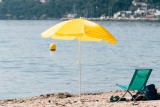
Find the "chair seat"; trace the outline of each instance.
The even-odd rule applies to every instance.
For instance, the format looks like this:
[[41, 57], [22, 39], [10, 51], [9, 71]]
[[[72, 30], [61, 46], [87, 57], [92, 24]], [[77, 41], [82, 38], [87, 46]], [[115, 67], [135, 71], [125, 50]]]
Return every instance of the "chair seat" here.
[[125, 85], [115, 84], [124, 90], [126, 90], [127, 92], [129, 85]]

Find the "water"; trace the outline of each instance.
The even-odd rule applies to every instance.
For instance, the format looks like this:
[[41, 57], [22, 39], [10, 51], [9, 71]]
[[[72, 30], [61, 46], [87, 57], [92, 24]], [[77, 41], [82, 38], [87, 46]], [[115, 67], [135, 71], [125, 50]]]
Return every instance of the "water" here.
[[[17, 98], [31, 97], [32, 96], [55, 92], [67, 92], [75, 94], [78, 94], [78, 48], [78, 41], [74, 40], [72, 41], [52, 40], [51, 38], [47, 39], [41, 38], [40, 35], [41, 33], [53, 25], [60, 21], [16, 21], [9, 21], [1, 20], [0, 23], [0, 99]], [[89, 92], [113, 91], [119, 89], [115, 84], [118, 83], [125, 84], [129, 83], [132, 76], [136, 68], [152, 68], [153, 71], [149, 79], [148, 84], [153, 83], [158, 87], [160, 86], [160, 78], [159, 74], [160, 68], [160, 22], [125, 22], [103, 21], [98, 21], [97, 23], [101, 24], [109, 30], [118, 40], [118, 44], [114, 45], [104, 42], [81, 42], [81, 54], [82, 76], [82, 93]], [[53, 53], [49, 51], [49, 47], [50, 43], [55, 43], [57, 46], [57, 50]]]

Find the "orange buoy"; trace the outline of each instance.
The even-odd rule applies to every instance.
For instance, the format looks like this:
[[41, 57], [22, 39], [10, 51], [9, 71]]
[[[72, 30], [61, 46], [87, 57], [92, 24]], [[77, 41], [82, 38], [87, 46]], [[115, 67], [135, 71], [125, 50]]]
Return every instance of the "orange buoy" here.
[[56, 45], [54, 44], [50, 44], [50, 51], [55, 51], [56, 49]]

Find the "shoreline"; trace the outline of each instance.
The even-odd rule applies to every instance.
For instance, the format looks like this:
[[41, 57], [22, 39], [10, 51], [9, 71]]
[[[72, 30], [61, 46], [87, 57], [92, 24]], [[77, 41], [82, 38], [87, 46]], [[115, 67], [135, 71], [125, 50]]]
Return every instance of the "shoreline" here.
[[[144, 21], [155, 22], [160, 22], [160, 17], [159, 19], [157, 18], [83, 18], [91, 21], [134, 21], [132, 22], [137, 21], [141, 21], [139, 22], [143, 21], [142, 22]], [[71, 20], [75, 18], [48, 18], [46, 19], [19, 19], [20, 21], [23, 20], [44, 20], [42, 21], [47, 20], [58, 20], [62, 21]], [[0, 19], [0, 21], [3, 20], [17, 20], [15, 19]]]
[[[155, 22], [159, 21], [160, 23], [160, 19], [154, 18], [84, 18], [91, 21], [157, 21]], [[62, 19], [58, 19], [62, 21], [74, 19], [72, 18], [60, 18]]]
[[[53, 93], [42, 95], [32, 97], [28, 98], [24, 98], [0, 100], [0, 107], [130, 107], [135, 106], [132, 100], [131, 102], [131, 98], [128, 94], [124, 97], [128, 100], [124, 101], [120, 101], [119, 103], [115, 102], [110, 102], [110, 97], [113, 96], [122, 96], [124, 93], [124, 91], [115, 91], [113, 92], [108, 92], [90, 93], [85, 93], [81, 95], [82, 102], [79, 102], [79, 96], [77, 95], [66, 93]], [[160, 100], [152, 100], [148, 101], [137, 101], [137, 105], [136, 106], [141, 107], [158, 107], [160, 104]], [[134, 94], [137, 93], [134, 91], [130, 91]], [[157, 89], [158, 94], [160, 91], [160, 89]]]

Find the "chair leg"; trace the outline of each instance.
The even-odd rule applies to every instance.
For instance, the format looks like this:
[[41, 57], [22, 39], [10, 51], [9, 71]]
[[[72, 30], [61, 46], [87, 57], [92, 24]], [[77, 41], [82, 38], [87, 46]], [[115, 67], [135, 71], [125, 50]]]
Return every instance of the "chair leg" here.
[[149, 100], [148, 96], [142, 91], [141, 91], [145, 96], [147, 99], [148, 100]]
[[135, 103], [136, 101], [136, 100], [130, 92], [128, 90], [128, 92], [131, 96], [133, 99]]
[[124, 95], [116, 102], [118, 102], [126, 95], [127, 91], [126, 91]]
[[135, 104], [137, 102], [135, 98], [133, 96], [129, 91], [126, 91], [124, 95], [116, 102], [119, 102], [127, 93], [128, 92], [130, 94], [134, 101]]

